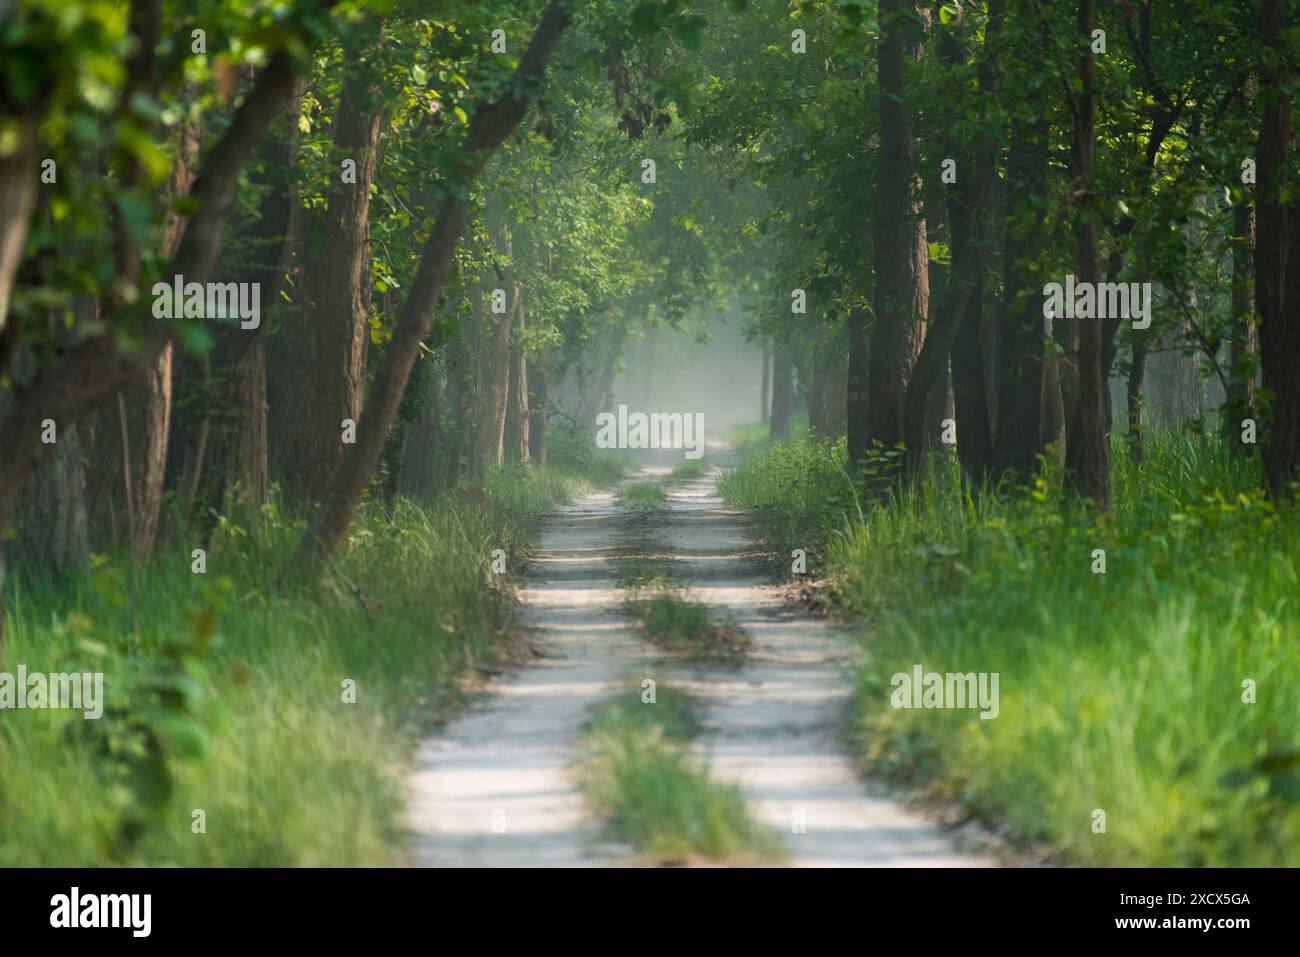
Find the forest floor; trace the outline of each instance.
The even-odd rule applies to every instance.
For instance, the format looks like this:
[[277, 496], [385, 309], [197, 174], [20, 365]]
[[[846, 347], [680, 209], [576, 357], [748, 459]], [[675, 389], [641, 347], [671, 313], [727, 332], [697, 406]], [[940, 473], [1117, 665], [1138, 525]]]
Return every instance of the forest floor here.
[[[716, 493], [717, 469], [691, 479], [669, 480], [666, 469], [651, 467], [635, 478], [661, 481], [667, 494], [663, 508], [639, 510], [625, 508], [610, 491], [585, 494], [541, 521], [530, 581], [521, 591], [523, 624], [536, 638], [536, 663], [498, 677], [466, 712], [418, 748], [408, 777], [408, 818], [413, 863], [428, 866], [597, 866], [641, 863], [633, 846], [613, 841], [583, 792], [582, 731], [596, 708], [619, 694], [642, 696], [645, 678], [684, 691], [698, 706], [702, 731], [693, 747], [715, 781], [737, 785], [753, 818], [780, 836], [784, 861], [795, 866], [986, 866], [995, 862], [986, 855], [958, 850], [951, 835], [915, 810], [865, 784], [840, 741], [839, 731], [850, 689], [855, 647], [824, 622], [792, 606], [781, 587], [770, 583], [744, 512], [727, 507]], [[700, 661], [643, 642], [624, 605], [617, 569], [631, 555], [667, 564], [676, 583], [717, 620], [733, 624], [749, 637], [748, 651], [740, 662]]]

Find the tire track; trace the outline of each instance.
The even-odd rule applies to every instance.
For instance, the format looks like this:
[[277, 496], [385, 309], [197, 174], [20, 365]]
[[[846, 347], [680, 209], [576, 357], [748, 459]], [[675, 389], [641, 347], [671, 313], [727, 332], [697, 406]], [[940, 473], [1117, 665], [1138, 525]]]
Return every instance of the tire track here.
[[893, 798], [869, 790], [837, 739], [851, 685], [848, 669], [856, 659], [850, 643], [836, 637], [825, 622], [789, 605], [751, 559], [757, 547], [740, 512], [728, 508], [716, 492], [717, 468], [705, 477], [680, 484], [668, 494], [670, 508], [656, 534], [672, 548], [676, 560], [675, 575], [717, 616], [728, 614], [753, 637], [753, 649], [740, 669], [711, 666], [684, 667], [682, 686], [709, 705], [704, 721], [710, 733], [702, 746], [710, 756], [714, 775], [740, 785], [756, 818], [781, 831], [793, 866], [991, 866], [995, 861], [984, 855], [958, 852], [949, 834]]

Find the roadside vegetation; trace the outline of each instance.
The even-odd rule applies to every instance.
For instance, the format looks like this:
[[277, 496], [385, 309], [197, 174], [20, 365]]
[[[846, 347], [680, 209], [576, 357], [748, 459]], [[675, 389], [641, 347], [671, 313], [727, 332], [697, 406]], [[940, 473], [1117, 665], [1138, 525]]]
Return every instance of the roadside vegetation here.
[[[98, 670], [104, 673], [104, 717], [85, 721], [81, 712], [53, 709], [6, 711], [0, 723], [0, 865], [361, 866], [400, 863], [400, 765], [416, 735], [453, 712], [484, 669], [498, 669], [524, 651], [511, 626], [511, 590], [526, 553], [529, 521], [589, 482], [607, 482], [622, 469], [559, 456], [548, 469], [509, 468], [426, 505], [401, 498], [391, 515], [379, 500], [365, 506], [334, 572], [317, 588], [282, 582], [269, 570], [283, 568], [304, 523], [269, 503], [250, 527], [222, 521], [207, 548], [205, 574], [194, 574], [189, 551], [166, 550], [137, 568], [133, 585], [124, 555], [97, 555], [87, 578], [69, 588], [11, 575], [6, 597], [6, 663], [11, 672], [22, 662], [30, 672]], [[492, 551], [506, 552], [506, 574], [491, 572]]]
[[692, 753], [689, 745], [701, 730], [694, 703], [686, 693], [658, 684], [653, 702], [643, 700], [643, 691], [634, 684], [599, 708], [583, 734], [582, 784], [595, 810], [607, 820], [610, 838], [629, 843], [649, 862], [665, 865], [682, 865], [702, 860], [728, 864], [779, 863], [782, 853], [777, 835], [752, 819], [739, 788], [711, 779], [706, 760]]
[[[1079, 503], [1049, 464], [1031, 486], [972, 498], [962, 493], [955, 464], [934, 456], [919, 490], [871, 503], [861, 501], [844, 470], [845, 448], [806, 437], [756, 450], [720, 483], [731, 503], [758, 510], [774, 550], [808, 549], [810, 575], [825, 579], [830, 600], [841, 614], [862, 620], [865, 655], [849, 720], [852, 745], [868, 766], [991, 823], [1017, 842], [1069, 863], [1119, 865], [1294, 865], [1300, 857], [1300, 668], [1292, 639], [1300, 630], [1300, 520], [1294, 508], [1267, 502], [1257, 464], [1206, 435], [1156, 434], [1138, 463], [1119, 440], [1113, 443], [1116, 514], [1108, 519]], [[982, 721], [975, 710], [910, 710], [891, 707], [891, 677], [919, 664], [928, 672], [1000, 672], [1000, 714]], [[1097, 811], [1105, 812], [1105, 833], [1093, 832]]]

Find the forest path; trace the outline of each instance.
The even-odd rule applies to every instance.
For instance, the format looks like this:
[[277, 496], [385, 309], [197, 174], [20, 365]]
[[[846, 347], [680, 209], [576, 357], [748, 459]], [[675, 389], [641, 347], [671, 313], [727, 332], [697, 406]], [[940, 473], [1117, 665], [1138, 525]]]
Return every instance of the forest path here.
[[[615, 694], [629, 678], [649, 677], [689, 691], [700, 700], [706, 732], [698, 745], [717, 778], [739, 784], [757, 818], [778, 831], [794, 866], [980, 866], [993, 861], [956, 851], [946, 833], [891, 798], [869, 793], [836, 738], [849, 687], [853, 645], [836, 637], [824, 622], [788, 605], [755, 560], [757, 548], [741, 512], [728, 508], [716, 495], [716, 469], [704, 478], [669, 484], [668, 509], [634, 514], [617, 506], [611, 492], [586, 494], [544, 519], [523, 600], [522, 622], [534, 630], [544, 657], [491, 683], [483, 697], [416, 752], [407, 784], [411, 859], [418, 866], [595, 866], [633, 862], [630, 849], [601, 843], [599, 822], [592, 819], [574, 775], [577, 737], [593, 706]], [[729, 615], [754, 638], [753, 648], [742, 667], [701, 665], [668, 656], [636, 638], [621, 606], [623, 594], [612, 581], [618, 550], [639, 542], [674, 556], [673, 574], [715, 615]], [[641, 477], [661, 475], [666, 469], [648, 469]]]
[[484, 866], [585, 866], [614, 861], [617, 851], [598, 847], [600, 823], [593, 821], [572, 774], [575, 740], [592, 707], [613, 694], [634, 662], [648, 651], [634, 636], [621, 609], [621, 594], [612, 581], [611, 554], [624, 537], [625, 514], [608, 491], [583, 495], [544, 518], [531, 562], [531, 576], [522, 591], [521, 623], [534, 631], [542, 658], [491, 683], [484, 695], [439, 735], [424, 742], [415, 755], [408, 785], [407, 825], [411, 832], [411, 857], [417, 866], [469, 867]]
[[668, 510], [657, 523], [656, 538], [675, 558], [674, 577], [690, 588], [690, 597], [708, 606], [715, 619], [729, 615], [754, 641], [742, 667], [682, 665], [676, 684], [706, 703], [701, 750], [710, 756], [713, 775], [740, 785], [756, 818], [778, 830], [794, 866], [990, 866], [991, 858], [957, 851], [948, 834], [896, 800], [870, 791], [837, 739], [852, 679], [848, 672], [855, 660], [854, 644], [835, 635], [829, 624], [789, 604], [757, 561], [761, 557], [743, 512], [728, 508], [716, 491], [717, 469], [704, 477], [669, 485]]

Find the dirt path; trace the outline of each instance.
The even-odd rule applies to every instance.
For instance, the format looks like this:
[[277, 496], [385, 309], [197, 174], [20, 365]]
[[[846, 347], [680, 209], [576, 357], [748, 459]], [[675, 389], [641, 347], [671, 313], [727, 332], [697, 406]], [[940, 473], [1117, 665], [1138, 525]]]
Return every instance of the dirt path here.
[[822, 622], [788, 607], [747, 556], [755, 548], [740, 514], [727, 508], [714, 491], [715, 475], [674, 487], [667, 510], [638, 519], [638, 532], [668, 545], [679, 560], [674, 575], [690, 586], [694, 598], [734, 617], [755, 639], [749, 661], [741, 670], [692, 666], [676, 660], [656, 665], [659, 653], [640, 642], [628, 628], [613, 581], [612, 552], [625, 541], [630, 523], [608, 492], [584, 496], [543, 522], [530, 586], [523, 591], [524, 622], [536, 630], [547, 657], [492, 684], [486, 696], [418, 751], [409, 780], [408, 822], [413, 862], [423, 866], [584, 866], [626, 863], [629, 849], [602, 845], [572, 774], [575, 738], [591, 707], [612, 694], [627, 677], [646, 674], [672, 681], [702, 698], [709, 732], [700, 744], [718, 777], [739, 783], [758, 818], [780, 831], [794, 866], [979, 866], [990, 860], [957, 852], [946, 834], [892, 799], [868, 793], [834, 738], [848, 683], [843, 671], [850, 653]]
[[408, 828], [412, 831], [412, 862], [419, 866], [584, 866], [611, 860], [615, 853], [595, 847], [599, 833], [570, 774], [574, 740], [591, 707], [608, 696], [646, 650], [627, 628], [607, 558], [622, 536], [623, 517], [610, 492], [583, 496], [545, 519], [537, 544], [531, 584], [522, 591], [523, 623], [536, 631], [543, 659], [492, 684], [486, 695], [436, 738], [419, 748], [409, 780]]
[[692, 597], [720, 615], [728, 614], [753, 637], [754, 646], [743, 669], [695, 667], [682, 669], [683, 686], [708, 703], [705, 725], [712, 732], [702, 744], [717, 777], [734, 781], [742, 788], [756, 817], [780, 831], [794, 866], [988, 866], [990, 859], [955, 851], [950, 836], [895, 800], [868, 792], [836, 738], [851, 678], [844, 672], [853, 661], [850, 643], [837, 637], [823, 621], [787, 605], [757, 565], [743, 556], [755, 549], [742, 513], [729, 509], [715, 492], [716, 474], [679, 485], [669, 495], [670, 510], [656, 535], [676, 554], [675, 576], [690, 587]]

